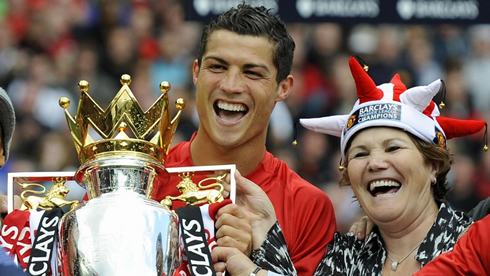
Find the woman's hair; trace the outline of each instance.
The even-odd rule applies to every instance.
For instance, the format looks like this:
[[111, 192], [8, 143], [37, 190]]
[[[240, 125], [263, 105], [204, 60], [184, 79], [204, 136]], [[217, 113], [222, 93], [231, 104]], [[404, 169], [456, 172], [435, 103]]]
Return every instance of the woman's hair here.
[[253, 7], [244, 3], [232, 8], [204, 27], [199, 46], [197, 60], [198, 58], [199, 67], [206, 49], [209, 36], [215, 31], [222, 30], [227, 30], [242, 35], [247, 35], [267, 38], [274, 46], [272, 61], [278, 72], [276, 79], [277, 83], [285, 79], [290, 73], [292, 65], [295, 46], [295, 42], [289, 34], [285, 24], [277, 15], [271, 14], [270, 10], [263, 7]]
[[[447, 180], [447, 175], [450, 169], [454, 159], [452, 154], [450, 154], [448, 150], [436, 145], [426, 142], [407, 132], [406, 132], [424, 158], [426, 164], [434, 166], [437, 170], [436, 177], [436, 183], [432, 184], [433, 196], [437, 202], [441, 202], [446, 201], [446, 196], [449, 189], [446, 182]], [[349, 186], [351, 185], [348, 173], [348, 161], [344, 161], [344, 167], [347, 168], [343, 171], [339, 186]], [[346, 152], [350, 148], [350, 144], [354, 137], [352, 137], [346, 147]]]

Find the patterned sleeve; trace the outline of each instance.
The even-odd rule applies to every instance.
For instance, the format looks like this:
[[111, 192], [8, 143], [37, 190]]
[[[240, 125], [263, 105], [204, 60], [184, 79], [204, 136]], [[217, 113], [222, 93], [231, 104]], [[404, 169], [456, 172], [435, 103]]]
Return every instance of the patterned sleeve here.
[[340, 235], [339, 233], [335, 233], [334, 241], [333, 246], [329, 245], [326, 255], [321, 261], [316, 270], [314, 276], [325, 275], [348, 275], [348, 272], [346, 268], [345, 263], [349, 261], [351, 255], [356, 254], [352, 251], [355, 251], [352, 245], [352, 241], [356, 238], [349, 233], [345, 235]]
[[[349, 275], [352, 265], [360, 253], [360, 250], [365, 242], [357, 240], [355, 236], [349, 233], [344, 235], [335, 232], [334, 243], [327, 250], [326, 254], [318, 265], [314, 274], [315, 276], [326, 275]], [[278, 274], [285, 275], [298, 276], [290, 257], [282, 232], [282, 229], [277, 221], [266, 235], [266, 239], [253, 259], [254, 263], [260, 267]]]
[[273, 272], [278, 274], [287, 275], [297, 276], [297, 273], [291, 260], [285, 240], [283, 235], [282, 230], [278, 222], [276, 221], [267, 234], [265, 240], [258, 251], [253, 260], [255, 264], [262, 268]]

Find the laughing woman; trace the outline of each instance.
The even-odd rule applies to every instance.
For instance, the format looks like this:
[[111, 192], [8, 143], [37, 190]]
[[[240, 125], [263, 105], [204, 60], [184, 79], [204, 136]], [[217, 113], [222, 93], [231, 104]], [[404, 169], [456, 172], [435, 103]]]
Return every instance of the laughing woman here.
[[[445, 200], [447, 191], [446, 180], [452, 161], [452, 156], [447, 149], [446, 140], [479, 132], [486, 124], [482, 121], [464, 121], [441, 117], [437, 106], [431, 99], [445, 86], [440, 79], [428, 85], [407, 89], [396, 74], [389, 83], [376, 86], [357, 60], [353, 56], [349, 62], [359, 98], [350, 114], [322, 118], [301, 120], [301, 124], [311, 130], [341, 137], [341, 147], [343, 174], [341, 184], [351, 186], [359, 203], [375, 226], [365, 241], [361, 241], [351, 234], [336, 234], [334, 242], [316, 270], [315, 275], [412, 275], [439, 255], [452, 249], [458, 239], [472, 223], [471, 219], [462, 213], [451, 209]], [[255, 264], [242, 259], [230, 248], [216, 248], [213, 253], [215, 258], [226, 262], [226, 269], [232, 276], [247, 275], [266, 275], [266, 269], [280, 274], [297, 275], [288, 257], [287, 247], [282, 241], [280, 226], [273, 221], [273, 211], [270, 219], [261, 225], [272, 225], [259, 252], [254, 260]]]

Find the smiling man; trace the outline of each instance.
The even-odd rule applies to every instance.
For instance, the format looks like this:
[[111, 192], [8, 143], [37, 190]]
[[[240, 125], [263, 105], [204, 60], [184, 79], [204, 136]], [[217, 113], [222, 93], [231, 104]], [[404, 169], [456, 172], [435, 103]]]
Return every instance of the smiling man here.
[[[276, 103], [285, 100], [293, 88], [294, 78], [290, 75], [295, 45], [282, 20], [263, 7], [253, 7], [244, 3], [224, 13], [204, 28], [197, 56], [192, 68], [193, 81], [196, 86], [196, 104], [200, 122], [198, 130], [189, 141], [175, 145], [168, 154], [164, 166], [175, 167], [235, 164], [241, 175], [260, 186], [271, 200], [283, 231], [292, 260], [299, 275], [313, 275], [317, 264], [325, 254], [328, 245], [333, 239], [337, 227], [332, 203], [325, 193], [299, 176], [288, 167], [286, 163], [275, 158], [265, 147], [269, 120]], [[260, 249], [261, 241], [252, 240], [252, 225], [245, 208], [236, 204], [229, 204], [220, 208], [214, 219], [217, 230], [214, 237], [218, 246], [233, 247], [253, 258], [256, 254], [253, 249]], [[172, 175], [168, 183], [161, 187], [154, 187], [153, 199], [160, 201], [169, 195], [176, 196], [180, 194], [176, 185], [181, 181], [180, 177]], [[184, 202], [176, 201], [172, 203], [174, 209], [185, 206]], [[239, 190], [236, 198], [240, 198]], [[0, 194], [0, 198], [6, 197]]]
[[[197, 58], [194, 62], [192, 71], [194, 83], [197, 89], [196, 102], [200, 123], [198, 129], [189, 142], [180, 143], [172, 148], [165, 162], [166, 167], [194, 166], [228, 164], [236, 164], [238, 171], [245, 177], [258, 185], [267, 193], [273, 204], [295, 266], [300, 275], [312, 275], [316, 265], [325, 253], [328, 243], [332, 241], [336, 226], [333, 207], [329, 198], [319, 189], [298, 176], [283, 162], [274, 157], [265, 147], [269, 120], [276, 103], [285, 100], [291, 91], [295, 79], [290, 73], [295, 45], [283, 22], [263, 7], [257, 8], [243, 4], [226, 12], [204, 28]], [[251, 229], [242, 211], [238, 211], [231, 205], [220, 208], [218, 221], [223, 213], [233, 213], [234, 217], [227, 225], [219, 228], [216, 234], [218, 245], [235, 247], [248, 255], [253, 248], [258, 249], [260, 244], [251, 244]], [[179, 180], [172, 178], [169, 185], [159, 189], [157, 199], [161, 199], [167, 195], [175, 195], [179, 192], [175, 186]]]

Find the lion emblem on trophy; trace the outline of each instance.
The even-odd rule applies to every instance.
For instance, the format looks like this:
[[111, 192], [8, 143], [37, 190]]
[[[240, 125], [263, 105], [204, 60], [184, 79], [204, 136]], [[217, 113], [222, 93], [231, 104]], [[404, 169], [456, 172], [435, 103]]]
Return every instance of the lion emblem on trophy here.
[[[177, 200], [183, 201], [188, 205], [198, 205], [208, 203], [215, 203], [224, 201], [223, 194], [224, 187], [221, 183], [226, 175], [227, 174], [221, 175], [223, 176], [205, 178], [196, 184], [191, 179], [192, 175], [189, 173], [178, 174], [182, 179], [176, 187], [177, 187], [181, 195], [175, 197], [171, 196], [166, 196], [160, 203], [170, 209], [172, 208], [172, 201]], [[203, 185], [203, 183], [211, 180], [216, 180], [216, 182], [211, 184]]]
[[[31, 186], [40, 187], [43, 191], [31, 190], [24, 190], [20, 196], [23, 201], [22, 205], [20, 210], [26, 210], [30, 209], [34, 210], [41, 209], [45, 210], [49, 210], [55, 207], [62, 207], [70, 204], [70, 211], [79, 206], [80, 202], [77, 200], [69, 201], [65, 199], [69, 192], [68, 188], [64, 186], [66, 180], [64, 179], [58, 178], [53, 180], [53, 184], [51, 188], [46, 192], [46, 186], [36, 183], [18, 183], [23, 189], [27, 189]], [[38, 196], [34, 195], [24, 196], [28, 193], [35, 194], [45, 194], [45, 196]]]

